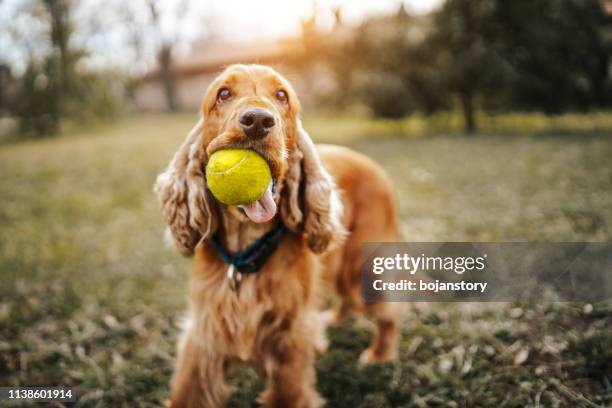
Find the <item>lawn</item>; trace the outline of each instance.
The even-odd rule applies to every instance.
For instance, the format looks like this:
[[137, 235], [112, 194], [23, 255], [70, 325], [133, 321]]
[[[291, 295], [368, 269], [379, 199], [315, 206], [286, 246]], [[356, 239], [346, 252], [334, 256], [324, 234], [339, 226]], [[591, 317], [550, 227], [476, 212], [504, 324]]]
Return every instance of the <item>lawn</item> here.
[[[0, 146], [0, 386], [19, 385], [74, 386], [80, 399], [75, 406], [132, 407], [161, 405], [167, 397], [180, 319], [184, 309], [189, 263], [163, 244], [163, 222], [150, 187], [196, 119], [189, 115], [128, 118], [85, 131], [74, 131], [57, 138]], [[592, 305], [542, 302], [535, 304], [413, 304], [405, 318], [399, 363], [360, 368], [355, 361], [371, 337], [371, 326], [358, 320], [330, 330], [331, 349], [317, 360], [318, 387], [331, 407], [591, 407], [612, 405], [612, 306], [608, 303]], [[346, 144], [369, 155], [383, 165], [396, 184], [403, 237], [411, 241], [612, 241], [612, 134], [576, 125], [567, 132], [526, 135], [422, 136], [409, 122], [385, 123], [314, 118], [305, 122], [315, 139]], [[262, 384], [253, 370], [243, 368], [231, 378], [235, 389], [230, 407], [254, 406]]]

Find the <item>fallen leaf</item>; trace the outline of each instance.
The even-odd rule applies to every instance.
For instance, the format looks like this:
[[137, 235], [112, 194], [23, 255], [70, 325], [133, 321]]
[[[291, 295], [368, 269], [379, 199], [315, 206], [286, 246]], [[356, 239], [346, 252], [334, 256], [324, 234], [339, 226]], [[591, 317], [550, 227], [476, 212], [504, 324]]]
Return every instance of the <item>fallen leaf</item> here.
[[515, 356], [513, 362], [514, 365], [520, 365], [524, 363], [528, 358], [529, 354], [529, 350], [527, 349], [521, 349]]

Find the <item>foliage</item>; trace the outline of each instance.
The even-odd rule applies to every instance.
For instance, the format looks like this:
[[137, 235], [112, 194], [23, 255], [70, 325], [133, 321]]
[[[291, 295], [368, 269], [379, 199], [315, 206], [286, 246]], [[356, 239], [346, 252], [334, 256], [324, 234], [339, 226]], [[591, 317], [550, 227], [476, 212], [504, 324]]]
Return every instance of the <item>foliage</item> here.
[[[549, 113], [610, 109], [612, 105], [612, 74], [610, 70], [612, 49], [612, 20], [603, 10], [600, 0], [515, 0], [446, 0], [439, 10], [428, 16], [411, 16], [402, 9], [395, 15], [368, 18], [357, 29], [355, 35], [343, 41], [328, 41], [327, 50], [313, 53], [312, 58], [327, 61], [332, 71], [342, 73], [343, 84], [333, 91], [346, 94], [340, 100], [357, 99], [365, 103], [377, 117], [399, 117], [415, 112], [427, 114], [459, 107], [464, 119], [465, 130], [469, 132], [476, 130], [476, 111], [481, 110], [492, 112], [540, 110]], [[338, 28], [330, 37], [341, 36]]]
[[53, 74], [49, 75], [54, 68], [50, 60], [44, 68], [37, 66], [31, 61], [22, 77], [21, 77], [16, 100], [14, 103], [14, 113], [20, 118], [20, 129], [22, 133], [27, 134], [33, 132], [38, 135], [42, 135], [54, 133], [58, 130], [60, 111], [59, 102], [57, 96], [60, 94], [57, 82], [57, 76]]
[[423, 46], [435, 48], [441, 54], [437, 57], [440, 61], [439, 66], [442, 71], [442, 75], [450, 92], [458, 95], [465, 122], [465, 128], [467, 132], [474, 132], [476, 127], [474, 113], [476, 108], [474, 98], [481, 90], [487, 80], [498, 80], [496, 68], [499, 64], [498, 60], [499, 56], [496, 52], [496, 32], [499, 23], [494, 19], [495, 1], [489, 0], [474, 1], [464, 0], [448, 0], [436, 15], [434, 21], [434, 27], [428, 39]]
[[25, 72], [21, 77], [11, 79], [16, 85], [17, 90], [9, 107], [19, 119], [21, 135], [43, 136], [57, 133], [61, 120], [68, 118], [84, 121], [94, 118], [107, 118], [116, 114], [122, 109], [122, 76], [106, 72], [85, 72], [78, 67], [85, 54], [82, 50], [73, 46], [71, 42], [74, 32], [72, 20], [72, 14], [75, 3], [71, 0], [46, 0], [31, 6], [29, 11], [32, 17], [41, 20], [41, 25], [47, 25], [47, 44], [37, 44], [42, 50], [48, 45], [48, 50], [42, 57], [36, 58], [30, 54]]
[[501, 52], [511, 68], [505, 90], [509, 98], [509, 107], [540, 110], [547, 112], [580, 111], [608, 107], [612, 104], [612, 77], [610, 73], [612, 46], [612, 19], [602, 11], [602, 2], [594, 0], [587, 1], [577, 0], [538, 1], [520, 0], [509, 2], [499, 1], [496, 7], [495, 20], [500, 22], [500, 41], [503, 47]]
[[[445, 105], [443, 98], [432, 92], [431, 88], [436, 83], [426, 80], [437, 73], [432, 71], [431, 65], [420, 63], [430, 61], [426, 50], [417, 46], [420, 40], [419, 30], [423, 30], [428, 21], [420, 22], [402, 11], [396, 15], [388, 18], [368, 21], [358, 28], [352, 47], [356, 64], [355, 68], [358, 73], [355, 77], [357, 96], [368, 105], [376, 116], [389, 118], [405, 116], [418, 110], [430, 113]], [[359, 71], [364, 72], [359, 76]]]
[[[53, 139], [1, 146], [0, 153], [0, 275], [0, 383], [4, 385], [63, 385], [75, 387], [80, 400], [75, 406], [157, 406], [165, 403], [181, 317], [185, 309], [186, 285], [190, 261], [163, 247], [164, 224], [150, 186], [196, 120], [192, 115], [144, 117]], [[371, 338], [371, 328], [361, 322], [349, 322], [329, 331], [332, 347], [317, 360], [318, 388], [332, 407], [519, 406], [606, 406], [612, 404], [609, 327], [612, 323], [611, 305], [558, 304], [542, 300], [536, 305], [490, 304], [416, 304], [405, 318], [399, 363], [362, 368], [357, 365], [357, 356]], [[407, 122], [338, 120], [306, 118], [306, 127], [320, 140], [341, 142], [362, 151], [383, 165], [395, 183], [404, 238], [417, 241], [457, 240], [576, 240], [611, 241], [612, 233], [611, 157], [612, 138], [587, 132], [516, 137], [482, 136], [466, 139], [452, 136], [424, 137], [399, 137], [400, 133], [412, 134]], [[232, 407], [256, 406], [254, 399], [263, 386], [255, 371], [242, 369], [232, 377]], [[537, 130], [547, 119], [546, 115], [504, 118]], [[563, 116], [557, 123], [587, 126], [594, 117]], [[354, 129], [369, 129], [377, 138], [352, 140]]]

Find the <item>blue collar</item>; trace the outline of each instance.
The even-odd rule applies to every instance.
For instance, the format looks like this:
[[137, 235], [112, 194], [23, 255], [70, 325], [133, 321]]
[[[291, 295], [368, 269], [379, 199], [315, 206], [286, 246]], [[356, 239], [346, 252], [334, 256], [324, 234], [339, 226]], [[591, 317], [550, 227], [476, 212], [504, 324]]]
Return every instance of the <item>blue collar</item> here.
[[239, 272], [246, 273], [255, 273], [260, 269], [274, 252], [284, 236], [286, 230], [285, 225], [281, 224], [267, 232], [254, 243], [242, 251], [235, 255], [231, 255], [223, 246], [219, 241], [216, 235], [210, 240], [213, 247], [226, 264], [233, 265]]

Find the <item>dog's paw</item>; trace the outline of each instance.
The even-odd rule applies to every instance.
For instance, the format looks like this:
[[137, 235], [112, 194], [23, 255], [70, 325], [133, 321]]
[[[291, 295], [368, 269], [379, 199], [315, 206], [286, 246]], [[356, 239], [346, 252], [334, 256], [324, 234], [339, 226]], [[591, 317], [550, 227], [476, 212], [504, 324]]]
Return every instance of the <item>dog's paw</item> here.
[[378, 364], [390, 362], [395, 360], [398, 356], [392, 351], [382, 352], [375, 352], [372, 348], [368, 348], [362, 352], [359, 358], [359, 364], [362, 366], [373, 364]]
[[329, 316], [328, 315], [328, 311], [321, 312], [317, 311], [312, 313], [309, 317], [310, 329], [310, 333], [312, 340], [312, 344], [314, 348], [317, 353], [324, 353], [328, 349], [329, 343], [326, 332], [327, 330]]
[[326, 352], [329, 346], [329, 341], [326, 332], [326, 325], [322, 318], [319, 322], [318, 330], [314, 330], [313, 341], [313, 345], [316, 352], [320, 354]]
[[291, 405], [288, 405], [285, 395], [279, 395], [271, 389], [267, 389], [262, 392], [258, 398], [258, 402], [262, 405], [268, 407], [282, 407], [291, 406], [297, 408], [320, 408], [324, 406], [326, 402], [325, 399], [320, 396], [316, 390], [312, 389], [304, 388], [300, 394], [292, 396], [291, 401]]
[[329, 309], [320, 313], [320, 318], [322, 323], [325, 327], [325, 328], [339, 324], [338, 319], [338, 315], [337, 310], [333, 309]]
[[321, 354], [325, 353], [327, 350], [329, 346], [329, 341], [326, 336], [322, 335], [324, 336], [318, 336], [314, 339], [313, 344], [316, 353]]

